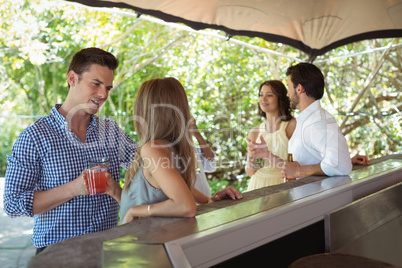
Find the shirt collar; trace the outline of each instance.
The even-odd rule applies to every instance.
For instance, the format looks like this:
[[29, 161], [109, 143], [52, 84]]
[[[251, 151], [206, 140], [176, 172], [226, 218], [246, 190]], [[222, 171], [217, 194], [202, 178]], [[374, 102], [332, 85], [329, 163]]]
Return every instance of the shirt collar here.
[[[53, 108], [52, 109], [51, 114], [55, 119], [56, 122], [59, 126], [67, 129], [68, 128], [68, 124], [66, 118], [60, 114], [61, 113], [57, 110], [61, 107], [62, 104], [55, 104]], [[97, 117], [93, 115], [91, 115], [91, 120], [88, 129], [92, 129], [96, 127], [97, 125]]]
[[61, 104], [55, 104], [53, 108], [52, 109], [51, 114], [54, 118], [57, 124], [61, 127], [67, 127], [68, 125], [67, 120], [60, 114], [58, 110], [61, 106]]
[[297, 121], [303, 121], [307, 119], [310, 115], [321, 108], [320, 101], [321, 100], [317, 100], [312, 103], [305, 109], [301, 112], [297, 118]]

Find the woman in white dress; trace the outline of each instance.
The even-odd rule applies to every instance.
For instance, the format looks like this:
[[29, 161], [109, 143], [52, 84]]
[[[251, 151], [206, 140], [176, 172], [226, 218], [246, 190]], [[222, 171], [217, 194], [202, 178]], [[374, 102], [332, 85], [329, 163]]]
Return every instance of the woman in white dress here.
[[[286, 88], [282, 82], [278, 80], [270, 80], [261, 84], [259, 88], [259, 96], [258, 107], [259, 115], [263, 118], [263, 122], [259, 125], [253, 128], [247, 136], [251, 141], [259, 143], [262, 136], [271, 152], [282, 159], [287, 160], [288, 152], [288, 142], [293, 133], [296, 126], [296, 120], [292, 115], [292, 111]], [[251, 177], [247, 191], [249, 191], [263, 187], [283, 183], [284, 179], [279, 171], [267, 161], [256, 165], [256, 159], [252, 157], [248, 154], [247, 158], [246, 173]]]

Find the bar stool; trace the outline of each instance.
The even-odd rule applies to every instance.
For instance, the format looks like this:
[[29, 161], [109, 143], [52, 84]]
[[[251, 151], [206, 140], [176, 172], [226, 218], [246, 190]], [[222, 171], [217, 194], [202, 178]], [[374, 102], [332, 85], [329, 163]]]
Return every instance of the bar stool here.
[[324, 253], [322, 254], [317, 254], [309, 256], [304, 257], [297, 260], [290, 264], [288, 268], [319, 268], [323, 267], [328, 268], [340, 268], [338, 267], [347, 268], [354, 268], [358, 267], [371, 268], [398, 268], [398, 266], [376, 260], [370, 259], [363, 257], [344, 254], [338, 253]]

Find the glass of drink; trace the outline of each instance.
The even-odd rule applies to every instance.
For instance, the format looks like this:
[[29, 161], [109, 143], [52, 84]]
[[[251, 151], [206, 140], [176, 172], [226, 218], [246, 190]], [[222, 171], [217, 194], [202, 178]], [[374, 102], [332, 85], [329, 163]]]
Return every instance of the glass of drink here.
[[109, 158], [105, 157], [101, 157], [97, 158], [91, 159], [88, 160], [89, 166], [89, 168], [97, 166], [105, 166], [109, 167]]
[[109, 159], [104, 157], [97, 159], [90, 159], [89, 162], [89, 168], [86, 170], [85, 175], [88, 193], [91, 195], [95, 195], [104, 194], [106, 190], [106, 187], [108, 179], [106, 175], [106, 174], [109, 170]]
[[250, 161], [252, 164], [252, 166], [250, 166], [254, 169], [259, 169], [264, 167], [264, 159], [260, 158], [254, 157], [252, 155], [248, 156], [250, 157]]

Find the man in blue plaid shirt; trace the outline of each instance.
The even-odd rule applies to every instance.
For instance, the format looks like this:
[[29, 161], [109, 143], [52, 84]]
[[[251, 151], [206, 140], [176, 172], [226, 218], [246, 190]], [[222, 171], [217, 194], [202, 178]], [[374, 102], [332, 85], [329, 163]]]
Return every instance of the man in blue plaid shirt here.
[[[11, 217], [25, 216], [34, 217], [34, 222], [32, 242], [38, 248], [37, 253], [49, 245], [73, 237], [88, 233], [106, 230], [117, 225], [121, 190], [119, 184], [120, 166], [127, 169], [131, 164], [138, 146], [114, 121], [101, 119], [95, 115], [103, 103], [107, 100], [109, 92], [113, 87], [114, 72], [118, 66], [118, 60], [110, 53], [98, 48], [86, 48], [75, 54], [70, 64], [67, 76], [69, 91], [64, 103], [55, 105], [49, 115], [41, 118], [21, 133], [13, 147], [12, 154], [7, 156], [8, 164], [6, 175], [4, 197], [4, 210]], [[110, 160], [106, 195], [88, 195], [83, 174], [88, 165], [88, 159], [107, 156]]]

